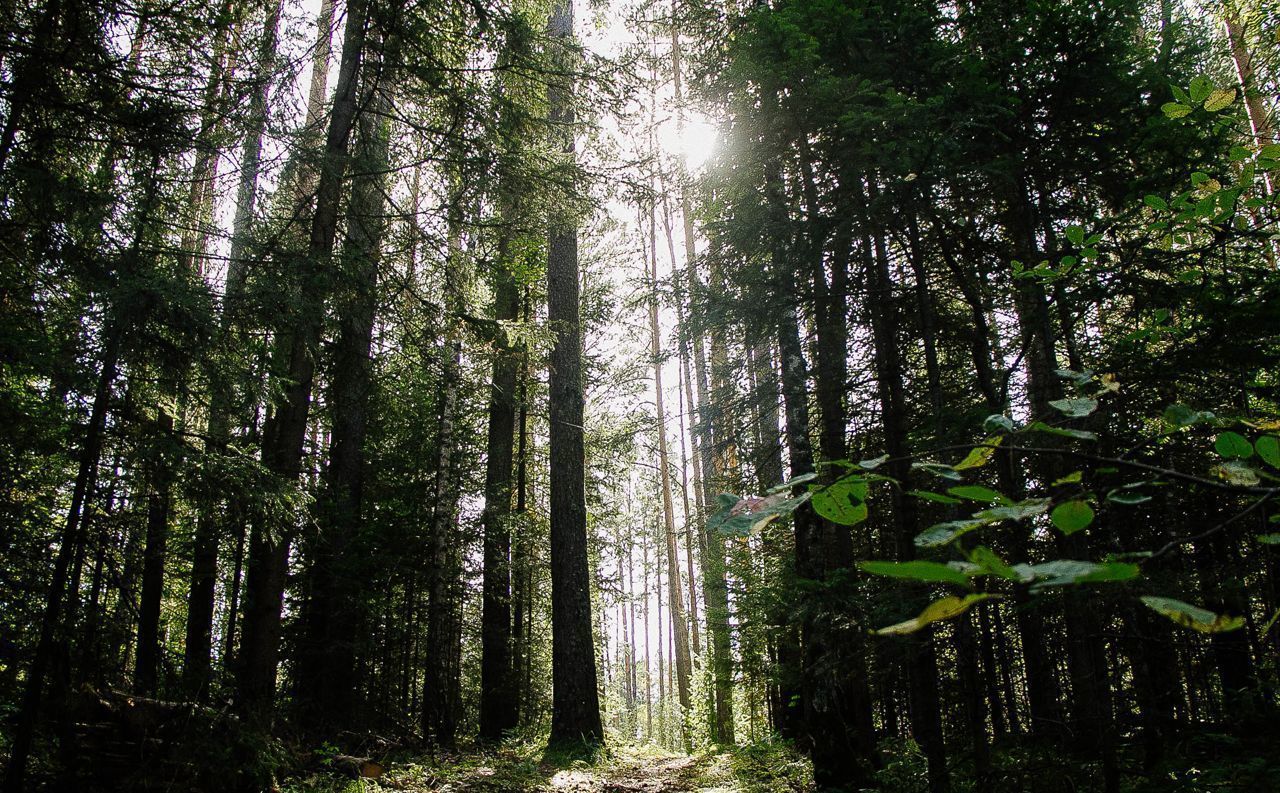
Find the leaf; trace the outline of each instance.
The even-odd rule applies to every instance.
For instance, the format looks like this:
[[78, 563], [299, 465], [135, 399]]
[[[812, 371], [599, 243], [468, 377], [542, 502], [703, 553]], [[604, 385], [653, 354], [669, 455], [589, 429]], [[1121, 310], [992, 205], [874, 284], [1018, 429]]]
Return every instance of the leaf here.
[[973, 518], [989, 522], [996, 522], [1004, 520], [1020, 520], [1042, 514], [1047, 510], [1050, 503], [1050, 499], [1028, 499], [1021, 502], [988, 509], [975, 514]]
[[868, 509], [865, 502], [868, 491], [866, 480], [859, 477], [846, 477], [826, 486], [811, 486], [811, 502], [814, 510], [823, 517], [837, 524], [848, 526], [858, 525], [868, 517]]
[[927, 582], [938, 582], [964, 585], [968, 585], [968, 575], [945, 564], [927, 561], [917, 560], [905, 562], [883, 561], [867, 561], [859, 563], [859, 567], [866, 572], [876, 575]]
[[1258, 438], [1254, 444], [1254, 448], [1259, 457], [1270, 466], [1274, 468], [1280, 468], [1280, 439], [1270, 435], [1265, 435]]
[[984, 546], [977, 546], [967, 555], [970, 561], [981, 568], [986, 572], [1010, 580], [1020, 580], [1019, 574], [999, 557], [995, 552]]
[[1106, 497], [1108, 501], [1124, 505], [1136, 505], [1152, 500], [1151, 496], [1136, 492], [1122, 489], [1116, 489], [1109, 492]]
[[1232, 485], [1249, 487], [1259, 484], [1260, 480], [1259, 474], [1246, 464], [1238, 460], [1232, 460], [1214, 466], [1209, 470], [1216, 476]]
[[948, 596], [935, 601], [928, 606], [915, 618], [874, 631], [875, 636], [902, 635], [913, 633], [932, 623], [953, 618], [964, 614], [973, 604], [986, 600], [1001, 597], [996, 593], [975, 593], [963, 597]]
[[939, 503], [948, 504], [956, 504], [961, 503], [960, 499], [950, 496], [930, 491], [912, 490], [906, 494], [923, 499]]
[[859, 461], [858, 466], [866, 470], [873, 470], [879, 467], [889, 460], [889, 454], [885, 454], [875, 458]]
[[1082, 471], [1077, 470], [1062, 477], [1054, 481], [1050, 486], [1079, 483], [1082, 481], [1083, 473]]
[[1214, 446], [1219, 455], [1228, 459], [1247, 459], [1253, 455], [1254, 451], [1252, 444], [1243, 436], [1234, 432], [1227, 431], [1219, 434], [1216, 439]]
[[1078, 247], [1083, 245], [1086, 236], [1083, 228], [1077, 225], [1069, 225], [1065, 230], [1065, 235], [1069, 241]]
[[1212, 80], [1206, 75], [1201, 74], [1192, 79], [1189, 86], [1189, 94], [1190, 98], [1193, 103], [1199, 103], [1206, 99], [1214, 90], [1214, 85]]
[[1008, 499], [996, 491], [980, 485], [966, 485], [948, 488], [948, 493], [959, 498], [984, 503], [990, 503], [997, 502], [1008, 503]]
[[1010, 418], [1001, 414], [992, 414], [985, 418], [983, 424], [983, 430], [986, 432], [1013, 432], [1016, 428], [1016, 423]]
[[1214, 90], [1204, 101], [1203, 106], [1206, 111], [1211, 112], [1219, 112], [1232, 104], [1236, 98], [1236, 90], [1232, 88]]
[[1219, 614], [1175, 599], [1155, 596], [1141, 596], [1141, 601], [1150, 608], [1180, 625], [1190, 628], [1202, 633], [1218, 633], [1236, 630], [1244, 625], [1244, 617], [1233, 617]]
[[1050, 517], [1055, 526], [1065, 535], [1069, 536], [1085, 528], [1091, 524], [1095, 515], [1094, 511], [1087, 502], [1080, 500], [1072, 500], [1060, 504], [1052, 510]]
[[1166, 212], [1169, 208], [1168, 203], [1162, 198], [1156, 195], [1149, 195], [1144, 196], [1144, 203], [1151, 208]]
[[1024, 580], [1033, 581], [1032, 590], [1050, 586], [1060, 586], [1087, 583], [1123, 581], [1135, 578], [1141, 573], [1136, 564], [1119, 562], [1098, 563], [1074, 560], [1056, 560], [1031, 566], [1019, 565], [1014, 569], [1024, 574]]
[[943, 464], [930, 462], [916, 462], [911, 465], [912, 470], [923, 470], [945, 479], [956, 481], [962, 481], [962, 475], [951, 466]]
[[1162, 111], [1169, 119], [1176, 119], [1184, 117], [1188, 115], [1192, 112], [1192, 108], [1183, 104], [1175, 102], [1167, 102], [1160, 107]]
[[1081, 418], [1089, 415], [1097, 409], [1098, 405], [1096, 400], [1085, 398], [1068, 398], [1070, 399], [1055, 400], [1048, 402], [1051, 406], [1060, 411], [1065, 415], [1072, 418]]
[[[789, 514], [810, 498], [808, 492], [796, 498], [787, 498], [784, 492], [774, 492], [763, 498], [751, 497], [739, 499], [728, 494], [723, 494], [718, 498], [723, 508], [708, 519], [708, 529], [725, 535], [742, 536], [757, 532], [774, 520]], [[729, 504], [729, 499], [734, 499], [733, 503]]]
[[1162, 415], [1163, 420], [1173, 428], [1178, 429], [1213, 420], [1216, 415], [1207, 411], [1195, 411], [1185, 405], [1173, 404], [1166, 408]]
[[1043, 422], [1037, 421], [1028, 426], [1028, 430], [1043, 432], [1047, 434], [1081, 440], [1096, 441], [1097, 437], [1096, 433], [1084, 430], [1052, 426]]
[[964, 470], [983, 466], [991, 459], [1002, 440], [1002, 436], [993, 436], [984, 440], [982, 445], [974, 447], [962, 461], [954, 466], [955, 470]]
[[943, 546], [976, 529], [986, 526], [992, 521], [976, 520], [970, 519], [944, 522], [935, 525], [919, 533], [913, 541], [917, 547], [926, 548], [931, 548]]
[[791, 479], [773, 487], [766, 491], [769, 494], [788, 491], [794, 487], [817, 479], [817, 474], [813, 472], [801, 474]]
[[1280, 544], [1280, 533], [1269, 533], [1271, 534], [1258, 535], [1256, 538], [1260, 544], [1275, 545]]

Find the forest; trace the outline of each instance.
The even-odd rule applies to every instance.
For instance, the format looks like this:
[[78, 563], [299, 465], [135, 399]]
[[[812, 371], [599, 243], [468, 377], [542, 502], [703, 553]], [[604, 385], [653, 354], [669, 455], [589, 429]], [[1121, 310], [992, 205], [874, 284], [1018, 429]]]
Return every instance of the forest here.
[[1280, 2], [1267, 0], [344, 0], [4, 0], [0, 12], [0, 755], [3, 791], [338, 793], [384, 791], [834, 791], [1098, 793], [1280, 791]]

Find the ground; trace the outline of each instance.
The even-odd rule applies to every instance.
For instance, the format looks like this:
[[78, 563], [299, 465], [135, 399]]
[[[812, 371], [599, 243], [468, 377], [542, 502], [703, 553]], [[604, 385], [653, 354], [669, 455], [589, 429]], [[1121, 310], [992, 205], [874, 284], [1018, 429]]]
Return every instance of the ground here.
[[390, 761], [378, 779], [351, 780], [323, 772], [288, 781], [280, 786], [280, 793], [379, 793], [386, 791], [457, 793], [502, 793], [506, 791], [548, 791], [552, 793], [662, 793], [669, 790], [685, 793], [776, 793], [810, 791], [808, 765], [786, 750], [761, 747], [689, 755], [675, 754], [650, 747], [618, 747], [593, 763], [578, 761], [564, 764], [550, 763], [530, 749], [516, 747], [485, 754], [472, 754]]

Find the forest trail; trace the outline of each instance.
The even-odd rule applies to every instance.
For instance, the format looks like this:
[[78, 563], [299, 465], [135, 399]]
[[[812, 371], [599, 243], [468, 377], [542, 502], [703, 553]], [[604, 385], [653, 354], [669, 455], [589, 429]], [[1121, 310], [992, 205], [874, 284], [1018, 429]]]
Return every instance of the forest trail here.
[[687, 793], [733, 793], [761, 787], [745, 785], [735, 770], [732, 756], [726, 753], [694, 755], [670, 754], [625, 747], [616, 751], [613, 757], [595, 764], [583, 763], [562, 767], [505, 754], [483, 758], [469, 758], [432, 771], [413, 764], [392, 764], [380, 780], [366, 780], [366, 790], [437, 791], [441, 793], [503, 793], [519, 791], [548, 791], [552, 793], [664, 793], [672, 790]]

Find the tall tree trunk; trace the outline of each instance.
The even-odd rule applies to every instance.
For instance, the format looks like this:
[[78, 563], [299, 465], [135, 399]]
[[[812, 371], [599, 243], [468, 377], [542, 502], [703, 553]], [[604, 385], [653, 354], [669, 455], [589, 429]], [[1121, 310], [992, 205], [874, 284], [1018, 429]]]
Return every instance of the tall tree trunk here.
[[[147, 517], [141, 592], [139, 598], [139, 615], [134, 687], [137, 692], [146, 696], [156, 696], [159, 668], [162, 656], [160, 622], [170, 516], [172, 472], [167, 449], [159, 448], [154, 450], [147, 497]], [[161, 410], [155, 426], [157, 445], [162, 446], [170, 442], [174, 418]]]
[[[342, 183], [346, 172], [348, 143], [357, 112], [357, 89], [365, 40], [367, 16], [366, 0], [352, 0], [349, 4], [337, 85], [317, 188], [317, 196], [307, 253], [300, 261], [298, 313], [288, 333], [282, 333], [280, 341], [286, 368], [280, 375], [284, 396], [263, 432], [262, 458], [264, 466], [283, 482], [291, 485], [298, 482], [311, 402], [312, 387], [328, 289], [324, 272], [334, 248]], [[262, 517], [255, 523], [250, 545], [238, 696], [239, 705], [255, 722], [269, 723], [275, 691], [283, 602], [289, 552], [295, 530], [292, 525], [265, 527]]]
[[[651, 363], [655, 390], [655, 405], [658, 439], [659, 484], [668, 561], [668, 596], [674, 645], [673, 663], [676, 671], [678, 699], [683, 713], [688, 713], [690, 708], [690, 658], [685, 618], [682, 604], [683, 591], [670, 478], [670, 466], [662, 373], [661, 333], [659, 320], [657, 284], [656, 215], [654, 206], [649, 206], [648, 278], [650, 282], [649, 305]], [[682, 715], [681, 728], [685, 734]]]
[[[511, 515], [513, 452], [516, 418], [516, 394], [519, 352], [498, 330], [499, 338], [495, 339], [489, 406], [484, 511], [482, 516], [483, 534], [483, 589], [481, 639], [481, 671], [479, 730], [482, 739], [496, 740], [518, 724], [518, 702], [512, 667], [511, 576]], [[500, 323], [513, 321], [518, 317], [519, 288], [508, 257], [507, 244], [499, 244], [493, 318]]]
[[312, 569], [312, 596], [303, 623], [309, 630], [305, 656], [299, 659], [300, 704], [307, 730], [318, 736], [359, 725], [356, 692], [357, 647], [366, 632], [364, 571], [361, 564], [369, 551], [359, 543], [363, 533], [365, 452], [370, 392], [372, 388], [370, 355], [377, 303], [378, 270], [385, 231], [385, 197], [398, 44], [398, 34], [383, 30], [380, 57], [370, 56], [365, 64], [353, 181], [347, 214], [347, 232], [339, 265], [342, 276], [333, 299], [339, 334], [332, 348], [330, 396], [331, 424], [328, 465], [323, 474], [323, 491], [317, 516], [319, 533]]
[[[604, 739], [598, 695], [591, 611], [591, 587], [586, 532], [581, 320], [576, 228], [571, 220], [553, 216], [549, 235], [547, 269], [548, 322], [556, 336], [549, 360], [550, 449], [550, 517], [553, 705], [550, 741], [552, 745], [597, 744]], [[572, 82], [567, 76], [552, 80], [548, 91], [550, 119], [564, 152], [571, 160], [574, 156]], [[557, 0], [548, 28], [566, 58], [573, 35], [573, 0]]]
[[[247, 258], [261, 164], [262, 140], [265, 131], [270, 78], [275, 68], [279, 21], [283, 2], [278, 0], [269, 9], [262, 28], [256, 59], [253, 89], [249, 99], [249, 126], [241, 147], [240, 170], [220, 324], [224, 338], [235, 326], [245, 283]], [[216, 502], [205, 505], [196, 521], [183, 662], [183, 686], [189, 696], [197, 700], [204, 699], [211, 679], [212, 631], [217, 574], [218, 540], [223, 517]], [[222, 453], [229, 441], [233, 396], [228, 384], [219, 380], [214, 384], [210, 402], [205, 453]], [[227, 511], [234, 514], [243, 514], [243, 505], [232, 495], [233, 503]]]

